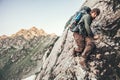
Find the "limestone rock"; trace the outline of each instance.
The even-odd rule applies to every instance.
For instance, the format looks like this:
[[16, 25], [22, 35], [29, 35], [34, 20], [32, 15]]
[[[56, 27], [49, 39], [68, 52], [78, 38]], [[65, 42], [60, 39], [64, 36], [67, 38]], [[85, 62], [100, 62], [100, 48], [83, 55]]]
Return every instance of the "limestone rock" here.
[[73, 37], [73, 33], [68, 29], [69, 24], [72, 18], [72, 16], [68, 21], [65, 26], [65, 29], [63, 34], [58, 40], [55, 44], [50, 54], [46, 59], [44, 62], [40, 72], [37, 77], [36, 80], [120, 80], [120, 69], [118, 66], [118, 65], [120, 61], [120, 47], [119, 49], [120, 43], [119, 31], [120, 29], [120, 14], [119, 16], [120, 10], [120, 1], [118, 0], [86, 0], [86, 2], [82, 5], [85, 6], [85, 5], [90, 7], [93, 8], [97, 7], [98, 8], [101, 10], [101, 14], [98, 17], [98, 18], [93, 21], [92, 26], [93, 30], [97, 30], [93, 32], [96, 32], [94, 33], [100, 35], [99, 39], [95, 41], [96, 47], [96, 49], [90, 55], [87, 62], [89, 69], [89, 71], [87, 71], [83, 70], [79, 64], [77, 64], [77, 60], [79, 63], [79, 59], [74, 58], [72, 55], [73, 49], [75, 45]]

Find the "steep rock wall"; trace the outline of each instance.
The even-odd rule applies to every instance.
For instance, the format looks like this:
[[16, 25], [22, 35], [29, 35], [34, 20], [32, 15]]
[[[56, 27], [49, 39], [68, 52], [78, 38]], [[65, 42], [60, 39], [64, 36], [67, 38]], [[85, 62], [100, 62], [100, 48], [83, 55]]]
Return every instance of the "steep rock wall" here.
[[95, 41], [96, 47], [96, 49], [90, 55], [88, 59], [87, 66], [88, 64], [89, 69], [88, 71], [84, 71], [79, 64], [80, 59], [79, 58], [79, 57], [74, 58], [72, 55], [73, 49], [75, 45], [75, 43], [72, 35], [74, 34], [68, 29], [68, 26], [72, 18], [71, 16], [70, 20], [66, 23], [65, 29], [62, 36], [61, 36], [55, 44], [48, 58], [45, 58], [40, 71], [41, 72], [36, 75], [37, 76], [35, 80], [120, 80], [120, 14], [119, 16], [120, 10], [120, 0], [86, 0], [86, 2], [82, 5], [84, 6], [86, 5], [92, 8], [96, 7], [101, 9], [101, 13], [97, 19], [93, 21], [92, 28], [94, 29], [94, 33], [100, 35], [100, 37], [99, 39]]

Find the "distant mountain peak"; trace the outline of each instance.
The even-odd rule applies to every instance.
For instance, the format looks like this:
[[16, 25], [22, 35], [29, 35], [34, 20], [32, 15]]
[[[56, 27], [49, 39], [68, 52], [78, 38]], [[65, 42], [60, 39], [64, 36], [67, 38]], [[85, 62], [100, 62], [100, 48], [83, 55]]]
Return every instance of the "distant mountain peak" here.
[[12, 37], [18, 36], [22, 36], [26, 39], [30, 39], [34, 37], [35, 36], [43, 36], [48, 35], [43, 29], [39, 29], [33, 26], [32, 28], [28, 29], [22, 29], [15, 34], [12, 35]]
[[36, 36], [36, 37], [43, 36], [47, 36], [47, 35], [55, 37], [53, 36], [58, 36], [54, 33], [48, 34], [42, 29], [39, 29], [34, 26], [29, 29], [22, 29], [17, 32], [18, 33], [13, 34], [10, 36], [4, 35], [0, 36], [0, 39], [4, 39], [10, 37], [15, 38], [13, 37], [22, 36], [26, 39], [31, 39]]
[[1, 37], [0, 35], [0, 39], [4, 39], [8, 37], [7, 35], [2, 35]]
[[[33, 27], [29, 29], [22, 29], [15, 34], [14, 34], [11, 36], [5, 36], [7, 35], [0, 36], [0, 80], [21, 80], [21, 78], [23, 78], [31, 75], [31, 74], [39, 72], [40, 68], [41, 67], [37, 64], [40, 63], [40, 65], [44, 54], [46, 54], [47, 55], [43, 58], [47, 58], [47, 57], [51, 51], [54, 45], [58, 38], [58, 36], [54, 34], [48, 34], [42, 29], [38, 29], [35, 27]], [[6, 68], [7, 65], [7, 70]]]
[[39, 29], [33, 26], [33, 27], [28, 30], [31, 32], [36, 33], [40, 35], [46, 35], [47, 34], [43, 29]]

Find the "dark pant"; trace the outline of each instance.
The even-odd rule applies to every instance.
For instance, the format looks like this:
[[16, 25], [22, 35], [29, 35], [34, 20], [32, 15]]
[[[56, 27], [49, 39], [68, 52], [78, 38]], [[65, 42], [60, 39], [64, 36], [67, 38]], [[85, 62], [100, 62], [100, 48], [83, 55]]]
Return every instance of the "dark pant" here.
[[80, 34], [76, 32], [75, 33], [74, 31], [73, 36], [77, 45], [77, 49], [76, 47], [74, 51], [77, 53], [83, 53], [81, 54], [82, 56], [82, 57], [86, 58], [91, 52], [93, 50], [94, 46], [93, 38], [89, 37], [84, 37]]

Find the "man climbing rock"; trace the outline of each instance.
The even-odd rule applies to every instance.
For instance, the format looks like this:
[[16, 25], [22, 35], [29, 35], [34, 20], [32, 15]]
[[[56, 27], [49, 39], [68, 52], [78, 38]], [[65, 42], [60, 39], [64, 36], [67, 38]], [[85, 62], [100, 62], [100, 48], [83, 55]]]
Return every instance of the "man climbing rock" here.
[[[86, 59], [87, 57], [91, 52], [95, 46], [93, 39], [94, 41], [94, 37], [98, 38], [96, 37], [98, 36], [94, 36], [94, 34], [93, 34], [91, 29], [90, 26], [93, 20], [100, 14], [100, 10], [97, 8], [92, 9], [92, 10], [88, 7], [87, 6], [87, 10], [89, 10], [89, 12], [83, 13], [82, 16], [76, 26], [77, 27], [75, 27], [71, 29], [73, 33], [73, 36], [77, 45], [76, 49], [75, 47], [74, 49], [73, 56], [75, 57], [81, 55], [80, 59], [81, 57], [80, 63], [83, 68], [86, 68]], [[76, 23], [75, 21], [74, 23]], [[72, 28], [72, 25], [71, 26]]]

